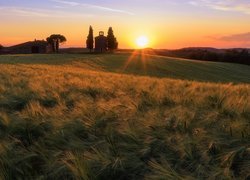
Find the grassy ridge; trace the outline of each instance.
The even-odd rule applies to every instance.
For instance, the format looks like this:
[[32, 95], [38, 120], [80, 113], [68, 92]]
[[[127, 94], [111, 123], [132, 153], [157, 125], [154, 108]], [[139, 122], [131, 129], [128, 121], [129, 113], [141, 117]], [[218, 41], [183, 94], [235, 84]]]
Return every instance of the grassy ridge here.
[[36, 64], [65, 65], [71, 65], [75, 67], [80, 67], [94, 70], [139, 75], [143, 75], [163, 78], [166, 77], [177, 79], [211, 82], [223, 82], [250, 83], [250, 66], [236, 64], [208, 62], [185, 60], [181, 59], [158, 56], [135, 54], [136, 55], [131, 54], [97, 55], [88, 55], [66, 54], [60, 55], [12, 55], [0, 56], [0, 64]]
[[[108, 70], [115, 71], [116, 67], [111, 65], [98, 56], [91, 56], [91, 63], [85, 63], [90, 58], [78, 59], [79, 55], [67, 55], [59, 61], [54, 55], [55, 65], [46, 65], [46, 56], [16, 57], [14, 62], [11, 56], [8, 61], [1, 57], [0, 78], [0, 179], [200, 179], [209, 178], [216, 179], [249, 178], [250, 174], [250, 121], [250, 84], [241, 85], [208, 83], [168, 79], [161, 79], [103, 72]], [[239, 65], [243, 74], [248, 67]], [[112, 62], [117, 56], [105, 56]], [[219, 69], [218, 63], [209, 65], [200, 65], [203, 67], [216, 65]], [[192, 62], [178, 61], [181, 65]], [[231, 64], [223, 64], [228, 68]], [[15, 64], [9, 64], [10, 59]], [[236, 79], [241, 77], [239, 73]], [[191, 77], [196, 77], [189, 73]]]

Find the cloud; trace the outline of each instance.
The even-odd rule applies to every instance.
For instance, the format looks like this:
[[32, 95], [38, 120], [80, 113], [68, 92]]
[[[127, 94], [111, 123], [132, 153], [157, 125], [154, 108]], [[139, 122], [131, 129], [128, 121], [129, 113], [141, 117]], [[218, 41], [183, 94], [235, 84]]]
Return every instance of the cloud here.
[[74, 13], [62, 11], [54, 10], [41, 9], [33, 8], [16, 7], [2, 6], [4, 7], [0, 7], [0, 14], [13, 15], [23, 16], [28, 17], [32, 17], [49, 18], [53, 17], [54, 18], [58, 18], [75, 17], [90, 17], [94, 15], [88, 14], [78, 13]]
[[246, 33], [233, 34], [225, 35], [220, 35], [206, 36], [203, 38], [207, 38], [221, 43], [230, 45], [232, 47], [249, 47], [250, 45], [250, 32], [246, 32]]
[[51, 0], [51, 1], [63, 4], [71, 6], [77, 6], [81, 4], [77, 2], [68, 1], [62, 0]]
[[59, 3], [70, 6], [74, 7], [78, 7], [91, 8], [99, 10], [112, 12], [125, 14], [130, 15], [134, 15], [134, 13], [127, 11], [119, 9], [110, 8], [110, 7], [101, 6], [90, 4], [84, 3], [80, 3], [71, 1], [61, 0], [51, 0], [51, 1]]
[[212, 9], [223, 11], [240, 12], [245, 14], [249, 14], [250, 16], [250, 1], [248, 0], [193, 0], [188, 2], [190, 3], [188, 4], [195, 6], [204, 6], [208, 7]]
[[250, 43], [250, 32], [246, 32], [248, 33], [234, 34], [226, 36], [219, 37], [218, 40], [227, 41], [243, 42], [247, 42]]
[[15, 7], [11, 7], [5, 6], [7, 7], [0, 7], [1, 13], [2, 14], [12, 14], [17, 15], [17, 14], [21, 16], [28, 16], [45, 17], [50, 17], [50, 12], [38, 9], [34, 10], [34, 9], [27, 8]]

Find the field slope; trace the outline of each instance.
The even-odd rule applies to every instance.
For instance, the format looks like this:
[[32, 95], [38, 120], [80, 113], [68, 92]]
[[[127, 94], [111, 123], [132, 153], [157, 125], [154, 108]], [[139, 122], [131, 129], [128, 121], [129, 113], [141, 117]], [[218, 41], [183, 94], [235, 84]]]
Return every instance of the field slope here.
[[[245, 179], [250, 178], [250, 100], [249, 71], [249, 66], [238, 65], [232, 64], [197, 62], [153, 56], [145, 58], [147, 71], [143, 68], [142, 57], [136, 57], [126, 65], [130, 55], [68, 55], [28, 55], [0, 56], [0, 179], [132, 179]], [[153, 75], [151, 77], [137, 75]], [[224, 83], [215, 83], [217, 80]]]
[[137, 54], [132, 54], [96, 55], [61, 54], [57, 55], [12, 55], [0, 56], [0, 64], [39, 64], [62, 65], [69, 65], [101, 71], [124, 73], [138, 75], [143, 75], [163, 78], [166, 77], [177, 79], [211, 82], [237, 82], [250, 83], [250, 66], [242, 65], [238, 64], [209, 62], [186, 60], [175, 58], [171, 58], [160, 56]]

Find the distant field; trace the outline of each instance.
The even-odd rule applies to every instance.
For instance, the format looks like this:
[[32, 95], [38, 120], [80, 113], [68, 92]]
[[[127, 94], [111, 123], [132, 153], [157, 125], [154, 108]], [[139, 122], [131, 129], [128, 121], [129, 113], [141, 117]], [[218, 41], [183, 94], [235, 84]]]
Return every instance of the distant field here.
[[116, 54], [112, 55], [108, 54], [103, 55], [69, 54], [61, 54], [59, 55], [10, 55], [0, 56], [0, 64], [38, 64], [61, 65], [71, 65], [77, 67], [87, 68], [93, 70], [132, 74], [139, 75], [144, 75], [156, 77], [167, 77], [177, 79], [200, 81], [217, 82], [234, 82], [238, 83], [242, 82], [246, 83], [250, 83], [250, 66], [235, 64], [210, 62], [186, 60], [175, 58], [170, 58], [161, 56], [157, 56], [124, 54]]
[[26, 55], [0, 56], [0, 179], [85, 179], [117, 179], [121, 180], [160, 179], [250, 179], [250, 67], [242, 65], [191, 61], [155, 56], [149, 56], [144, 58], [145, 66], [141, 57], [136, 57], [131, 61], [127, 61], [130, 56], [125, 54], [111, 55]]

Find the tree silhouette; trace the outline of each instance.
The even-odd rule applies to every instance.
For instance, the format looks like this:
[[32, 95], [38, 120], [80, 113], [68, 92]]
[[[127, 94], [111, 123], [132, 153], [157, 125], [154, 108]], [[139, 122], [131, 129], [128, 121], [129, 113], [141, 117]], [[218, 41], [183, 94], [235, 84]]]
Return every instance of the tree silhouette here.
[[225, 50], [221, 49], [222, 50], [217, 49], [209, 50], [209, 47], [208, 49], [200, 48], [183, 48], [185, 49], [173, 50], [164, 51], [160, 50], [156, 51], [155, 53], [159, 55], [174, 57], [189, 59], [200, 60], [208, 61], [223, 62], [237, 63], [250, 65], [250, 50], [248, 49], [229, 49]]
[[115, 39], [115, 43], [114, 48], [115, 50], [118, 49], [118, 42], [116, 38]]
[[94, 40], [93, 29], [91, 25], [89, 28], [89, 32], [86, 43], [87, 47], [90, 51], [90, 53], [93, 49], [94, 45], [93, 46], [94, 42]]
[[112, 27], [109, 27], [108, 32], [107, 38], [107, 42], [108, 50], [111, 51], [112, 51], [118, 48], [118, 44], [117, 40], [114, 35]]
[[58, 54], [59, 49], [59, 45], [62, 43], [67, 41], [66, 38], [62, 35], [58, 34], [55, 34], [51, 35], [51, 36], [47, 38], [47, 42], [51, 45], [52, 49], [53, 52], [57, 52]]
[[0, 44], [0, 54], [1, 52], [4, 47]]

